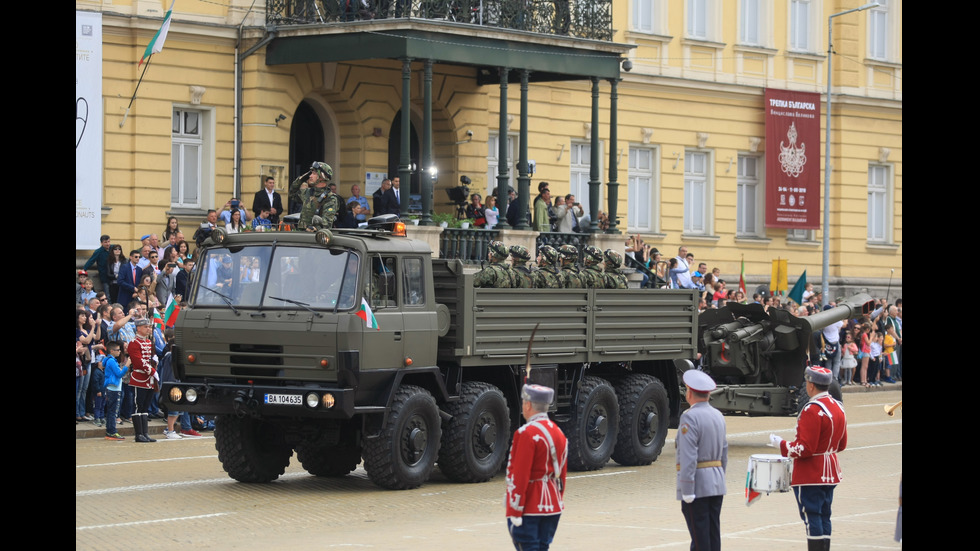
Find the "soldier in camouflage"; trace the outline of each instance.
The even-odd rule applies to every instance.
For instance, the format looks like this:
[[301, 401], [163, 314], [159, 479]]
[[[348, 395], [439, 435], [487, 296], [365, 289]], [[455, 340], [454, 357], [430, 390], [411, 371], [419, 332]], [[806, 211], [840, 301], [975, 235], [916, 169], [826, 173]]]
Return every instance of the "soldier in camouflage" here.
[[586, 287], [580, 273], [578, 268], [575, 263], [578, 258], [578, 249], [571, 245], [566, 244], [561, 246], [559, 249], [561, 260], [561, 270], [560, 274], [564, 288], [572, 288], [577, 289]]
[[586, 288], [603, 289], [606, 284], [604, 271], [601, 264], [604, 260], [602, 251], [593, 246], [587, 246], [584, 250], [584, 262], [585, 268], [579, 273]]
[[532, 272], [535, 288], [562, 288], [562, 283], [557, 263], [559, 259], [559, 252], [551, 246], [545, 245], [540, 247], [537, 262], [539, 269]]
[[[315, 231], [319, 229], [332, 228], [336, 219], [340, 200], [339, 196], [328, 189], [328, 185], [332, 179], [333, 171], [331, 167], [324, 162], [314, 162], [309, 173], [308, 181], [303, 180], [306, 175], [299, 177], [290, 184], [289, 191], [290, 199], [303, 203], [296, 229], [302, 231]], [[316, 216], [320, 220], [313, 220]]]
[[491, 241], [488, 248], [488, 259], [490, 263], [483, 269], [474, 276], [474, 287], [507, 288], [513, 287], [510, 270], [505, 261], [510, 254], [506, 246], [501, 241]]
[[620, 267], [622, 263], [622, 258], [619, 253], [611, 249], [607, 249], [604, 254], [605, 256], [605, 288], [610, 289], [624, 289], [628, 288], [626, 275], [621, 272]]
[[519, 245], [515, 245], [510, 248], [512, 261], [511, 274], [511, 278], [514, 288], [534, 288], [535, 286], [531, 270], [526, 265], [531, 259], [530, 254], [526, 247]]

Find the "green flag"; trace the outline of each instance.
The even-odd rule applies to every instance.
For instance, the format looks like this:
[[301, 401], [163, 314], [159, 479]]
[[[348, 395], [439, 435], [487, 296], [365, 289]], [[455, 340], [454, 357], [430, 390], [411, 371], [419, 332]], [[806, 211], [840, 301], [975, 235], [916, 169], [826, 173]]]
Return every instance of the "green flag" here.
[[802, 304], [803, 298], [803, 293], [804, 293], [807, 281], [806, 276], [806, 270], [804, 270], [787, 297], [792, 300], [797, 304]]

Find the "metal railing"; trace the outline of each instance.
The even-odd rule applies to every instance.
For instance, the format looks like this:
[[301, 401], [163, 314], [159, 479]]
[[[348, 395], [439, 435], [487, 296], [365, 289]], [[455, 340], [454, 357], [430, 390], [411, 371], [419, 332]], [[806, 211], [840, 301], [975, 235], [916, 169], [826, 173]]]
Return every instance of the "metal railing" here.
[[440, 258], [449, 259], [458, 259], [466, 263], [479, 263], [486, 260], [489, 241], [500, 239], [500, 230], [444, 228], [439, 237]]
[[426, 19], [518, 30], [538, 33], [608, 41], [612, 40], [612, 0], [267, 0], [267, 24], [278, 26], [344, 23], [354, 21], [384, 19]]
[[582, 233], [543, 232], [536, 237], [536, 242], [535, 259], [541, 246], [548, 245], [556, 249], [565, 244], [576, 246], [579, 256], [577, 262], [581, 265], [584, 253], [584, 248], [590, 244], [590, 234]]

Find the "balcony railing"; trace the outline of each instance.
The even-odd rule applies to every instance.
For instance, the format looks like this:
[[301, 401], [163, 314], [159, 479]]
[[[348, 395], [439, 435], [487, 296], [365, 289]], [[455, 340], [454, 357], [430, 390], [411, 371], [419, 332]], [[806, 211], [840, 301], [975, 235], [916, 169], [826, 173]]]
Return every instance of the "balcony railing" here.
[[279, 26], [317, 24], [333, 24], [364, 20], [393, 19], [427, 19], [556, 35], [608, 41], [612, 39], [612, 0], [267, 0], [267, 24]]
[[479, 263], [486, 260], [489, 242], [500, 238], [500, 230], [494, 230], [449, 228], [445, 228], [440, 235], [440, 258], [453, 259], [459, 259], [466, 263]]

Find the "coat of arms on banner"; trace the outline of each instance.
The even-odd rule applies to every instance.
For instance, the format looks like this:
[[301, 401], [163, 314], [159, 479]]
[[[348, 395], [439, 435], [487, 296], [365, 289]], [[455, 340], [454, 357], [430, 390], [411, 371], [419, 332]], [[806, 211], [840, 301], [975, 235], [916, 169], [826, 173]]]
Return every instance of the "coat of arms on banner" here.
[[799, 147], [796, 146], [797, 135], [798, 136], [794, 122], [790, 126], [787, 132], [787, 136], [789, 140], [789, 146], [784, 146], [782, 141], [780, 141], [780, 153], [778, 159], [783, 172], [792, 177], [798, 177], [802, 172], [806, 162], [805, 143], [801, 143]]

